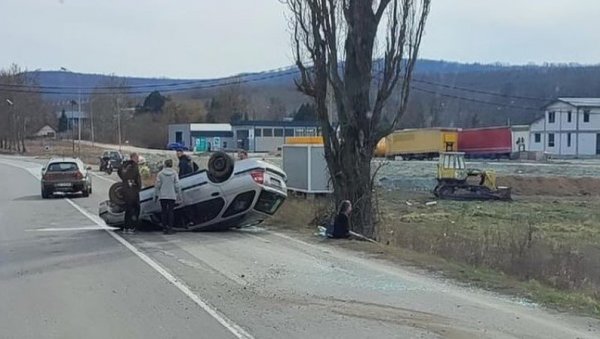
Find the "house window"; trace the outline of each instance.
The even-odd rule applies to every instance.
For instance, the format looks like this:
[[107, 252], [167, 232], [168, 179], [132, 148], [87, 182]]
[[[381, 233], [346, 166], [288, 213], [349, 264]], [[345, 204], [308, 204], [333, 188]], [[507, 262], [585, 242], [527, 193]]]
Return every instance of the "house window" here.
[[567, 133], [567, 147], [571, 147], [571, 133]]
[[263, 131], [263, 136], [266, 137], [272, 137], [273, 135], [273, 131], [272, 129], [264, 128]]
[[571, 123], [572, 121], [572, 113], [573, 112], [569, 111], [567, 113], [567, 122]]
[[555, 145], [555, 135], [554, 133], [550, 133], [549, 135], [548, 133], [548, 147], [554, 147]]
[[548, 122], [551, 123], [555, 123], [555, 121], [556, 113], [554, 112], [549, 112], [548, 115]]
[[255, 129], [254, 133], [255, 137], [261, 137], [262, 135], [262, 129], [258, 128], [256, 129]]
[[294, 129], [290, 128], [286, 128], [285, 131], [285, 136], [288, 137], [293, 137], [294, 135]]
[[274, 136], [277, 137], [283, 137], [283, 129], [281, 128], [277, 128], [275, 129], [274, 130]]
[[305, 129], [303, 128], [296, 128], [295, 131], [295, 135], [298, 136], [305, 136]]
[[535, 143], [540, 143], [541, 141], [541, 133], [535, 133], [534, 135]]
[[590, 112], [589, 110], [585, 110], [584, 113], [583, 117], [583, 121], [586, 123], [589, 123], [590, 121]]

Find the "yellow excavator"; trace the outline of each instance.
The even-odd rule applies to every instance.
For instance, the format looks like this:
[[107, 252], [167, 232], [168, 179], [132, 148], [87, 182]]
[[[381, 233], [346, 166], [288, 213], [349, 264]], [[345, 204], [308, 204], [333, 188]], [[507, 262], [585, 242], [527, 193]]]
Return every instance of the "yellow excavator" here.
[[[442, 152], [437, 165], [437, 184], [433, 192], [435, 196], [441, 199], [464, 200], [511, 200], [511, 188], [507, 187], [497, 186], [496, 181], [496, 175], [494, 171], [487, 170], [467, 169], [465, 161], [465, 154], [462, 152]], [[475, 183], [472, 182], [478, 179]]]

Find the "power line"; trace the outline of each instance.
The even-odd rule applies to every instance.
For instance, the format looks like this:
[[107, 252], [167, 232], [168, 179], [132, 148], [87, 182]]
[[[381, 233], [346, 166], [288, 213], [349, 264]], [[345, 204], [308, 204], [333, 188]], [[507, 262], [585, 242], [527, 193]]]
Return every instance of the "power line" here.
[[[261, 77], [257, 77], [250, 79], [242, 79], [235, 81], [207, 84], [182, 88], [169, 88], [160, 91], [165, 93], [174, 92], [180, 92], [193, 90], [208, 89], [255, 82], [278, 78], [294, 74], [299, 73], [299, 69], [292, 69], [281, 73], [269, 74]], [[427, 93], [475, 103], [521, 109], [539, 111], [539, 108], [534, 107], [500, 103], [470, 98], [462, 96], [444, 93], [419, 87], [414, 85], [410, 86], [415, 90]], [[75, 92], [51, 91], [43, 91], [35, 90], [31, 88], [25, 89], [10, 89], [1, 91], [20, 93], [35, 93], [53, 95], [73, 95], [80, 94], [79, 90]], [[430, 84], [435, 86], [454, 89], [459, 89], [481, 94], [495, 94], [505, 96], [500, 93], [488, 92], [471, 89], [461, 88], [455, 86], [444, 84], [431, 82], [413, 78], [413, 82]], [[146, 94], [148, 91], [131, 91], [126, 89], [131, 88], [139, 88], [136, 86], [130, 87], [117, 87], [120, 91], [119, 93], [127, 94]], [[113, 95], [118, 93], [110, 92], [81, 92], [81, 94], [88, 95], [94, 94], [105, 95]], [[189, 81], [195, 83], [201, 81]], [[239, 77], [234, 77], [234, 79], [239, 79]], [[535, 100], [541, 100], [539, 97]]]
[[[217, 79], [188, 80], [184, 80], [161, 84], [153, 83], [142, 84], [126, 86], [126, 87], [135, 89], [148, 88], [152, 88], [177, 87], [181, 86], [211, 83], [216, 83], [228, 80], [233, 80], [245, 77], [254, 76], [263, 73], [273, 74], [275, 72], [286, 73], [298, 73], [298, 69], [290, 69], [283, 72], [281, 67], [276, 69], [266, 70], [261, 72], [241, 75], [235, 75]], [[82, 87], [74, 86], [48, 86], [24, 84], [4, 84], [0, 83], [0, 87], [14, 88], [28, 90], [35, 88], [45, 90], [119, 90], [123, 89], [123, 86], [80, 86]], [[125, 79], [127, 78], [118, 77], [118, 79]]]
[[540, 109], [535, 107], [529, 106], [523, 106], [519, 105], [498, 103], [494, 102], [476, 99], [464, 97], [456, 95], [441, 93], [436, 91], [430, 90], [415, 86], [416, 85], [411, 85], [411, 88], [418, 91], [427, 93], [451, 98], [459, 100], [472, 102], [476, 103], [496, 106], [500, 106], [510, 108], [515, 108], [527, 110], [540, 111]]
[[525, 96], [514, 95], [510, 95], [496, 92], [487, 91], [464, 87], [435, 82], [425, 80], [417, 79], [413, 79], [414, 82], [426, 84], [438, 87], [442, 87], [452, 89], [474, 93], [501, 97], [508, 98], [525, 100], [542, 101], [546, 101], [553, 100], [553, 98], [545, 98]]
[[[294, 70], [261, 76], [249, 79], [242, 79], [234, 81], [200, 85], [181, 88], [169, 88], [159, 91], [164, 93], [177, 92], [224, 87], [239, 84], [243, 84], [257, 82], [286, 76], [298, 73], [300, 71], [296, 69]], [[121, 93], [124, 94], [148, 94], [147, 90], [137, 90], [132, 91], [127, 89], [132, 88], [136, 89], [136, 86], [126, 86], [122, 87], [119, 87], [117, 92], [107, 92], [101, 91], [83, 92], [75, 91], [71, 92], [67, 91], [58, 91], [36, 90], [32, 88], [22, 89], [0, 89], [2, 91], [16, 93], [34, 93], [50, 95], [78, 95], [76, 94], [89, 95], [95, 94], [102, 95], [112, 95]]]

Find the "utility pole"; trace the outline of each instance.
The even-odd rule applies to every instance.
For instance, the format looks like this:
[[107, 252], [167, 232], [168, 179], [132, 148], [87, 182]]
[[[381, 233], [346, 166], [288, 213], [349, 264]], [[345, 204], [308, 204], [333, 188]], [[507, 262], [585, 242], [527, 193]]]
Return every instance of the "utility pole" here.
[[80, 155], [81, 141], [81, 97], [81, 90], [79, 87], [78, 94], [78, 155]]
[[118, 135], [119, 151], [123, 150], [122, 149], [121, 142], [121, 111], [120, 106], [119, 99], [118, 97], [116, 101], [117, 107], [117, 119]]
[[88, 107], [89, 107], [90, 126], [91, 128], [91, 137], [92, 147], [94, 147], [95, 138], [94, 133], [94, 129], [93, 110], [93, 101], [90, 96]]
[[9, 132], [7, 135], [8, 141], [7, 139], [8, 145], [7, 149], [10, 149], [12, 145], [13, 141], [12, 130], [13, 130], [15, 125], [14, 120], [15, 120], [14, 113], [14, 102], [7, 98], [6, 102], [9, 106]]
[[75, 100], [71, 100], [70, 102], [71, 106], [71, 124], [70, 122], [72, 141], [72, 155], [75, 156], [75, 137], [73, 125], [74, 119], [74, 112], [76, 103]]

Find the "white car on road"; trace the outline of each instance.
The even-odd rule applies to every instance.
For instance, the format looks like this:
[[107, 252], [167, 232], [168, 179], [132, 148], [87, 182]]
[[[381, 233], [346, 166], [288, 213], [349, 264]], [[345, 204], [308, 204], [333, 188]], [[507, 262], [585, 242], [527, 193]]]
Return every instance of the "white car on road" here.
[[[278, 167], [264, 161], [249, 159], [234, 162], [232, 158], [223, 153], [215, 153], [211, 158], [208, 165], [208, 169], [199, 171], [188, 176], [180, 178], [180, 182], [183, 198], [183, 202], [175, 208], [175, 229], [202, 230], [218, 230], [255, 225], [260, 223], [275, 213], [287, 197], [286, 174]], [[124, 222], [124, 212], [122, 206], [122, 199], [119, 192], [120, 184], [115, 184], [111, 189], [109, 200], [101, 203], [99, 209], [99, 215], [109, 226], [122, 227]], [[161, 208], [160, 203], [154, 201], [154, 187], [147, 187], [140, 192], [140, 202], [141, 206], [140, 221], [159, 225]]]

